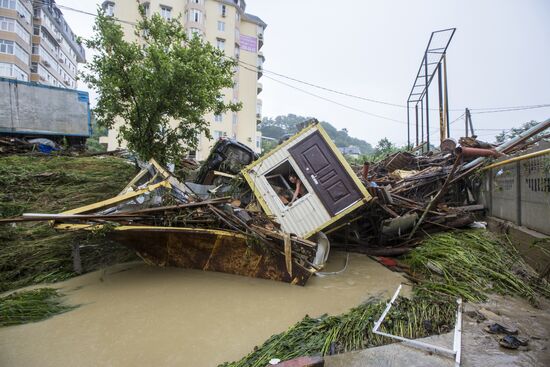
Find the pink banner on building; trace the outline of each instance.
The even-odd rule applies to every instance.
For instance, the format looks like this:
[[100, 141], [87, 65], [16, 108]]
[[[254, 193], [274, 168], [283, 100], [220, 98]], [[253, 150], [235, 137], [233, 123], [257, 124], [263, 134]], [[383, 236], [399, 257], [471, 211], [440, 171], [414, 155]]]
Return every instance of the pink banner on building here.
[[258, 42], [256, 37], [248, 36], [244, 35], [240, 35], [240, 49], [246, 51], [253, 52], [257, 52], [258, 48]]

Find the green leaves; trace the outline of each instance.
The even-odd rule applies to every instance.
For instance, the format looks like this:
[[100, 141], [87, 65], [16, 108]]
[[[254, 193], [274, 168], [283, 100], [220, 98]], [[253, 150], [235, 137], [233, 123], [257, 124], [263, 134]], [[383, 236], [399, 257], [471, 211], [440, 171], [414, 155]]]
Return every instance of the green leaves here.
[[95, 54], [83, 78], [90, 87], [96, 89], [99, 95], [97, 106], [94, 111], [99, 125], [112, 129], [120, 126], [118, 139], [126, 141], [129, 149], [137, 153], [142, 160], [154, 158], [162, 163], [174, 162], [188, 150], [196, 149], [201, 134], [209, 137], [209, 122], [203, 118], [208, 113], [220, 114], [229, 111], [237, 111], [241, 108], [240, 104], [224, 103], [222, 90], [233, 86], [233, 68], [237, 63], [208, 43], [204, 42], [198, 37], [188, 38], [180, 19], [165, 20], [157, 14], [146, 18], [144, 9], [140, 7], [141, 19], [134, 29], [136, 41], [127, 41], [121, 25], [113, 18], [107, 16], [99, 9], [95, 27], [95, 35], [85, 42], [87, 47], [94, 50]]

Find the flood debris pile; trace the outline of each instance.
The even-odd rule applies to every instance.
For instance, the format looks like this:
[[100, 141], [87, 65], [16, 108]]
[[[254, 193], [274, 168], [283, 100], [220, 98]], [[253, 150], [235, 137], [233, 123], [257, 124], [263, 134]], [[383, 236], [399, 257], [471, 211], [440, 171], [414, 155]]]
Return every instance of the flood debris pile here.
[[550, 127], [550, 120], [540, 123], [517, 137], [497, 147], [473, 138], [461, 138], [458, 148], [454, 141], [448, 140], [443, 143], [439, 151], [431, 151], [424, 155], [411, 152], [397, 152], [374, 164], [365, 163], [361, 169], [357, 170], [357, 174], [374, 198], [359, 211], [349, 216], [327, 231], [330, 235], [333, 244], [346, 244], [346, 248], [373, 255], [393, 256], [405, 253], [418, 244], [427, 234], [467, 227], [483, 216], [484, 206], [478, 204], [478, 196], [480, 181], [475, 172], [491, 159], [520, 152], [540, 141], [540, 134]]
[[416, 283], [415, 290], [418, 294], [434, 297], [461, 297], [465, 300], [473, 302], [485, 302], [488, 294], [493, 293], [518, 296], [536, 306], [541, 298], [550, 298], [550, 284], [530, 268], [515, 248], [506, 237], [500, 238], [484, 230], [469, 230], [455, 232], [441, 233], [427, 238], [416, 248], [404, 257], [403, 262], [408, 265], [407, 272], [412, 276], [411, 280]]
[[[20, 218], [7, 219], [2, 222], [53, 221], [61, 236], [76, 232], [101, 234], [136, 251], [147, 262], [163, 266], [176, 266], [224, 272], [284, 281], [304, 285], [309, 277], [323, 267], [330, 249], [330, 245], [377, 256], [394, 256], [406, 253], [419, 244], [426, 235], [471, 225], [483, 212], [483, 206], [477, 204], [476, 192], [478, 181], [473, 173], [489, 159], [527, 148], [530, 139], [550, 127], [550, 120], [535, 126], [518, 137], [496, 147], [472, 138], [462, 139], [459, 147], [452, 141], [446, 141], [438, 151], [422, 155], [414, 152], [398, 152], [375, 164], [367, 164], [355, 173], [316, 120], [259, 160], [249, 147], [227, 138], [217, 142], [206, 162], [199, 168], [192, 162], [185, 161], [186, 173], [179, 177], [195, 177], [193, 181], [181, 181], [154, 160], [142, 164], [142, 169], [123, 190], [109, 199], [93, 203], [91, 197], [104, 195], [104, 188], [84, 185], [79, 192], [59, 196], [58, 200], [64, 203], [61, 214], [46, 214], [48, 207], [41, 208], [41, 214], [26, 213]], [[51, 180], [53, 184], [71, 178], [64, 172], [47, 172], [38, 173], [41, 180]], [[16, 172], [6, 175], [7, 185], [26, 184]], [[79, 262], [81, 248], [78, 244], [72, 248], [75, 271], [80, 273]], [[20, 214], [21, 208], [11, 208], [6, 214]], [[71, 202], [73, 196], [90, 199]], [[19, 272], [13, 265], [10, 271]], [[85, 201], [87, 205], [77, 207]]]
[[[398, 297], [379, 330], [386, 333], [411, 339], [415, 339], [450, 332], [454, 327], [457, 296], [474, 303], [487, 300], [488, 295], [494, 293], [519, 296], [527, 299], [536, 306], [541, 297], [550, 298], [550, 284], [537, 276], [521, 258], [512, 245], [482, 229], [442, 233], [430, 236], [408, 254], [399, 258], [397, 263], [413, 283], [413, 294], [411, 298]], [[388, 344], [395, 341], [373, 333], [373, 327], [387, 305], [386, 301], [372, 299], [346, 313], [335, 316], [306, 317], [286, 331], [272, 336], [265, 342], [240, 360], [220, 365], [224, 367], [255, 367], [266, 366], [273, 357], [284, 361], [303, 356], [325, 356]]]
[[70, 311], [76, 307], [68, 305], [63, 302], [63, 295], [55, 289], [49, 288], [43, 288], [34, 290], [18, 292], [0, 298], [0, 327], [17, 325], [44, 320], [55, 315]]
[[[392, 343], [391, 339], [372, 333], [373, 326], [384, 310], [386, 303], [379, 300], [370, 300], [344, 314], [333, 316], [324, 315], [317, 318], [307, 316], [302, 320], [283, 333], [273, 335], [263, 344], [239, 361], [223, 364], [219, 367], [262, 367], [267, 366], [270, 360], [275, 358], [285, 361], [301, 356], [330, 355]], [[419, 338], [435, 334], [449, 332], [454, 326], [455, 304], [417, 297], [410, 299], [399, 297], [388, 314], [380, 330], [394, 335], [399, 335], [409, 338]]]
[[238, 190], [238, 198], [232, 192], [239, 183], [216, 186], [196, 184], [192, 182], [182, 183], [152, 159], [118, 195], [109, 199], [58, 214], [38, 214], [26, 213], [22, 217], [9, 219], [10, 222], [53, 221], [54, 227], [62, 233], [89, 232], [112, 239], [134, 250], [147, 262], [162, 266], [179, 266], [239, 274], [283, 281], [303, 285], [313, 273], [322, 267], [325, 257], [318, 254], [317, 243], [281, 231], [279, 225], [261, 211], [250, 192]]
[[[118, 193], [135, 173], [135, 168], [125, 160], [111, 157], [55, 157], [21, 156], [13, 155], [0, 158], [0, 218], [15, 216], [28, 212], [59, 212], [75, 206], [88, 204], [107, 198]], [[78, 275], [73, 266], [72, 247], [76, 244], [81, 246], [82, 271], [92, 271], [104, 266], [134, 259], [135, 255], [130, 251], [103, 237], [92, 236], [85, 232], [58, 232], [47, 223], [23, 222], [25, 223], [8, 223], [0, 226], [0, 292], [40, 283], [60, 281]]]

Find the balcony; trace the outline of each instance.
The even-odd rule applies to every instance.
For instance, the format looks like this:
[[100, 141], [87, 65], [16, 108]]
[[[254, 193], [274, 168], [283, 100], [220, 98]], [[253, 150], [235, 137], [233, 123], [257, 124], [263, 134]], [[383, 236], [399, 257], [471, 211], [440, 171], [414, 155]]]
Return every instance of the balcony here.
[[258, 124], [261, 123], [262, 119], [262, 106], [263, 104], [261, 99], [257, 99], [256, 108], [256, 119]]
[[264, 42], [264, 38], [263, 31], [262, 33], [258, 33], [258, 50], [260, 50], [263, 46]]

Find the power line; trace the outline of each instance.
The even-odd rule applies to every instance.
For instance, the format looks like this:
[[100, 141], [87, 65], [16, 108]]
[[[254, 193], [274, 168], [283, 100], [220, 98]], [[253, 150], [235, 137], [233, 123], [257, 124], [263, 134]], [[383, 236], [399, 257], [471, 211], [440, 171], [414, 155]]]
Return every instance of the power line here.
[[[381, 115], [373, 113], [351, 106], [338, 102], [333, 100], [305, 90], [282, 81], [266, 75], [263, 76], [267, 78], [285, 86], [309, 95], [323, 100], [340, 106], [351, 110], [365, 114], [370, 116], [375, 117], [394, 122], [402, 124], [408, 124], [406, 122]], [[241, 65], [243, 68], [252, 72], [257, 73], [258, 69], [252, 69], [242, 64]]]
[[[369, 102], [381, 104], [390, 106], [404, 108], [408, 107], [405, 105], [397, 104], [365, 97], [360, 96], [345, 92], [343, 92], [330, 88], [322, 86], [282, 74], [262, 68], [262, 71], [271, 74], [306, 85], [323, 90], [348, 97], [358, 99]], [[243, 61], [239, 61], [243, 64], [256, 68], [258, 68], [256, 65], [250, 64]]]
[[546, 108], [550, 107], [550, 104], [542, 104], [538, 105], [526, 106], [510, 107], [497, 109], [487, 110], [478, 112], [474, 112], [471, 114], [483, 114], [492, 113], [509, 112], [527, 110], [542, 108]]
[[[299, 83], [340, 95], [365, 101], [379, 104], [402, 108], [406, 108], [408, 106], [360, 96], [326, 87], [315, 84], [262, 68], [261, 71], [268, 73]], [[550, 107], [550, 104], [541, 104], [537, 105], [516, 106], [489, 108], [471, 108], [470, 111], [480, 111], [471, 113], [474, 114], [507, 112], [543, 108]], [[349, 106], [343, 104], [301, 89], [270, 77], [265, 76], [270, 79], [292, 88], [322, 99], [359, 112], [391, 121], [402, 123], [407, 122], [397, 120], [365, 111]], [[97, 18], [97, 14], [63, 5], [56, 4], [57, 7], [63, 9], [83, 14]], [[118, 22], [135, 26], [137, 23], [120, 19], [112, 16], [112, 19]], [[261, 70], [255, 65], [247, 63], [241, 60], [237, 61], [242, 65], [246, 65], [254, 68], [256, 73]], [[42, 1], [36, 2], [43, 5], [49, 5]], [[452, 124], [461, 118], [463, 115], [450, 123]], [[456, 109], [449, 109], [449, 111], [463, 111]], [[438, 110], [436, 107], [428, 110]], [[225, 56], [233, 60], [235, 59], [227, 56]]]

